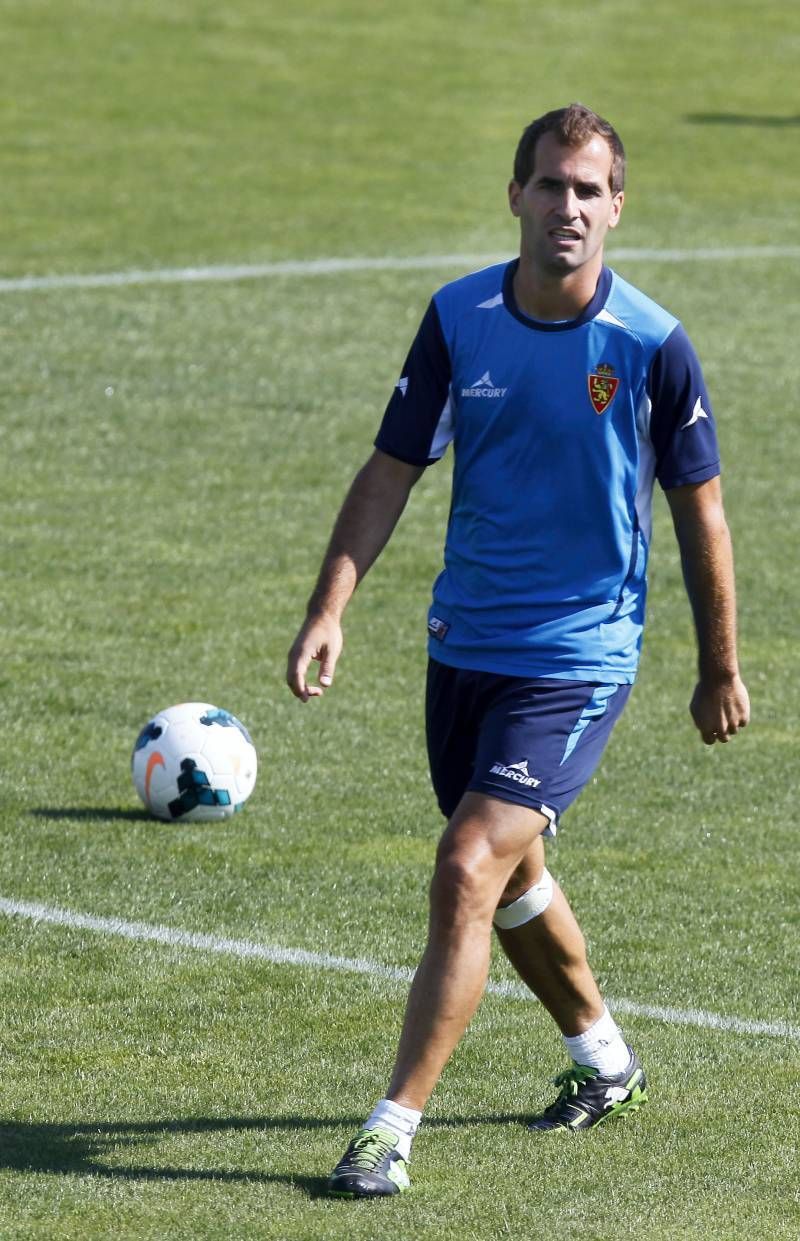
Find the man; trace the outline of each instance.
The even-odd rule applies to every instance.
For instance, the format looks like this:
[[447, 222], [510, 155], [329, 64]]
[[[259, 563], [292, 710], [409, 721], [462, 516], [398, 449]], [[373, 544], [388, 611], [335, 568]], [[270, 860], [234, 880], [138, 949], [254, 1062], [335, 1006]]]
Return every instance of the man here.
[[[697, 635], [700, 669], [690, 711], [705, 743], [725, 742], [748, 722], [749, 702], [737, 665], [732, 551], [721, 500], [718, 453], [711, 408], [695, 352], [678, 321], [603, 265], [603, 246], [623, 207], [624, 151], [614, 128], [587, 108], [574, 104], [533, 121], [520, 140], [508, 193], [511, 212], [520, 222], [520, 259], [472, 274], [439, 290], [426, 312], [375, 442], [376, 450], [356, 477], [337, 520], [306, 618], [290, 653], [287, 680], [302, 702], [330, 687], [342, 646], [341, 615], [352, 593], [389, 538], [416, 480], [454, 442], [453, 494], [444, 557], [429, 616], [428, 747], [434, 788], [448, 823], [438, 849], [431, 887], [428, 942], [409, 995], [394, 1071], [388, 1089], [330, 1177], [330, 1192], [349, 1197], [385, 1196], [407, 1188], [411, 1141], [431, 1091], [481, 998], [487, 977], [492, 925], [515, 969], [556, 1020], [572, 1063], [557, 1079], [560, 1095], [530, 1126], [536, 1131], [581, 1131], [641, 1105], [647, 1098], [643, 1068], [608, 1013], [589, 967], [583, 937], [563, 893], [544, 867], [544, 839], [589, 778], [634, 681], [642, 633], [653, 478], [657, 477], [669, 500]], [[319, 661], [319, 685], [308, 680], [310, 662]]]

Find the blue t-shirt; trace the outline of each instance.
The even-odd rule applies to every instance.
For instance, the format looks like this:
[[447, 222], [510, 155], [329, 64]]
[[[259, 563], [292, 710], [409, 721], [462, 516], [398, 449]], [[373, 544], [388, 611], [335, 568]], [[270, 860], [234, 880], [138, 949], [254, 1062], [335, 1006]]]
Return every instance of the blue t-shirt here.
[[653, 481], [666, 488], [705, 481], [719, 473], [719, 455], [711, 408], [697, 355], [679, 321], [606, 267], [591, 301], [577, 319], [557, 324], [534, 321], [519, 311], [512, 292], [517, 260], [474, 273], [443, 287], [431, 300], [374, 443], [382, 451], [411, 464], [426, 465], [441, 458], [451, 440], [454, 446], [452, 501], [444, 552], [444, 568], [435, 582], [429, 620], [429, 653], [443, 664], [508, 675], [628, 683], [635, 677], [642, 637]]

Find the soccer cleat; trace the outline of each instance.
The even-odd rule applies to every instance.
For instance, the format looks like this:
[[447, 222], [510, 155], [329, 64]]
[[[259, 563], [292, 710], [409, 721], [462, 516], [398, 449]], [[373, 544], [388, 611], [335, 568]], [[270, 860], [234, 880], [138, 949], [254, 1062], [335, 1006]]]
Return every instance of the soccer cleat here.
[[334, 1169], [328, 1181], [328, 1191], [334, 1196], [349, 1198], [363, 1198], [387, 1196], [403, 1192], [411, 1186], [407, 1171], [408, 1161], [397, 1151], [398, 1135], [387, 1128], [376, 1127], [361, 1130], [349, 1145], [344, 1155]]
[[529, 1129], [537, 1131], [565, 1131], [576, 1132], [593, 1127], [611, 1118], [637, 1109], [647, 1102], [646, 1079], [640, 1062], [633, 1049], [629, 1047], [630, 1061], [623, 1073], [617, 1076], [603, 1076], [594, 1068], [573, 1063], [572, 1067], [558, 1074], [553, 1080], [560, 1090], [557, 1100], [529, 1124]]

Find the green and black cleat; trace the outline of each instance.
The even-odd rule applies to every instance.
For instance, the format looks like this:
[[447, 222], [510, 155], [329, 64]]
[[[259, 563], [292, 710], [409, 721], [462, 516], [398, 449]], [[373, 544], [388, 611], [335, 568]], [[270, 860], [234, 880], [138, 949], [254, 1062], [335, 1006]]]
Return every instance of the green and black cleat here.
[[398, 1136], [387, 1128], [376, 1127], [371, 1129], [362, 1129], [351, 1142], [342, 1158], [333, 1170], [328, 1182], [328, 1190], [331, 1195], [346, 1198], [367, 1198], [387, 1196], [403, 1192], [411, 1186], [407, 1170], [408, 1162], [397, 1150]]
[[573, 1063], [572, 1067], [558, 1074], [552, 1081], [561, 1089], [557, 1099], [541, 1114], [533, 1119], [528, 1128], [535, 1131], [562, 1131], [577, 1132], [591, 1128], [607, 1120], [638, 1109], [647, 1102], [646, 1079], [640, 1061], [630, 1046], [630, 1061], [624, 1072], [617, 1076], [603, 1076], [594, 1068]]

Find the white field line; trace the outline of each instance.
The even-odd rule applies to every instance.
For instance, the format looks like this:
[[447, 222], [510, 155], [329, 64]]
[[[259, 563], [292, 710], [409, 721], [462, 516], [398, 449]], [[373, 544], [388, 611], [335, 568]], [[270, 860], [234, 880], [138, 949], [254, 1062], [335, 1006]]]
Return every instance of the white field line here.
[[[442, 268], [453, 268], [466, 271], [509, 259], [509, 254], [450, 254], [438, 255], [370, 257], [364, 256], [275, 261], [257, 264], [221, 265], [112, 272], [0, 278], [0, 293], [4, 293], [123, 287], [150, 284], [182, 284], [267, 279], [277, 277], [307, 277], [376, 271], [408, 271]], [[608, 252], [609, 261], [672, 263], [686, 263], [747, 260], [800, 260], [800, 246], [744, 246], [724, 248], [668, 249], [646, 248], [618, 248]]]
[[[405, 967], [386, 966], [364, 958], [350, 958], [286, 947], [187, 931], [176, 928], [85, 914], [66, 909], [0, 897], [0, 914], [41, 923], [121, 937], [125, 939], [230, 956], [240, 959], [253, 959], [279, 964], [310, 967], [337, 972], [360, 974], [375, 978], [406, 983], [413, 977], [413, 971]], [[694, 1009], [685, 1009], [645, 1004], [621, 998], [608, 999], [609, 1006], [617, 1013], [654, 1019], [672, 1025], [686, 1025], [750, 1035], [780, 1037], [800, 1042], [800, 1028], [783, 1021], [754, 1020]], [[531, 994], [522, 984], [489, 982], [487, 990], [490, 994], [513, 999], [532, 1000]]]

